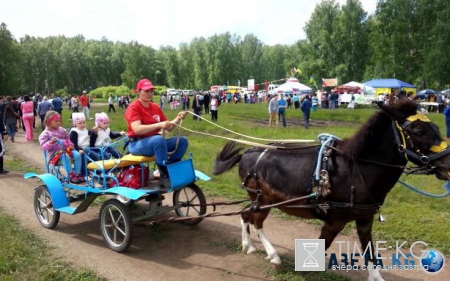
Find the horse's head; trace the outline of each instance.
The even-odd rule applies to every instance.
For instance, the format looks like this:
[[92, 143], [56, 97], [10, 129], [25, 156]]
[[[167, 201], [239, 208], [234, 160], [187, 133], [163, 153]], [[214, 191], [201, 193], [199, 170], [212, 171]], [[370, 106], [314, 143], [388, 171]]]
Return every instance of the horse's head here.
[[417, 111], [417, 105], [412, 101], [406, 98], [401, 98], [395, 104], [386, 106], [379, 104], [380, 107], [392, 118], [394, 133], [400, 151], [410, 161], [422, 167], [428, 167], [430, 173], [436, 174], [436, 177], [442, 180], [450, 180], [450, 148], [443, 140], [440, 134], [438, 126], [433, 123], [424, 115]]

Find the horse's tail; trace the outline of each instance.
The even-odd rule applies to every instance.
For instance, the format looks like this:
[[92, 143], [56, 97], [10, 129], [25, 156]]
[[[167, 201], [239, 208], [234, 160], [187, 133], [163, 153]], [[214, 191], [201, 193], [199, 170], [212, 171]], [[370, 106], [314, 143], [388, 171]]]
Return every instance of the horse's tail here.
[[243, 149], [243, 147], [238, 145], [237, 143], [233, 141], [229, 141], [224, 147], [218, 156], [217, 156], [213, 172], [214, 175], [219, 175], [229, 170], [241, 160], [242, 154], [238, 153]]

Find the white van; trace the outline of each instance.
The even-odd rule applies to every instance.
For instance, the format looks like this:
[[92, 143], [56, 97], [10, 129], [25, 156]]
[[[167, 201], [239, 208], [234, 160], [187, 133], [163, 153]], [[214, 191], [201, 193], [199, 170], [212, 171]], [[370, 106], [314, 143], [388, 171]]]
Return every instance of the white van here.
[[183, 94], [188, 94], [186, 95], [193, 96], [194, 95], [194, 91], [192, 90], [182, 90]]
[[272, 95], [277, 94], [276, 89], [277, 89], [279, 85], [273, 84], [269, 84], [268, 89], [268, 94]]

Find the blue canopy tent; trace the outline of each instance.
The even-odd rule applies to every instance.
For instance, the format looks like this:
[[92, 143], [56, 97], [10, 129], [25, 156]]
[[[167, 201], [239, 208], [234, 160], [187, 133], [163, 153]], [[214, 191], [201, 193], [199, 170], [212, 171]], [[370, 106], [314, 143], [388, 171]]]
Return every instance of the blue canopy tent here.
[[424, 99], [428, 98], [429, 95], [432, 95], [436, 93], [434, 90], [428, 89], [424, 89], [426, 90], [422, 90], [417, 93], [417, 96], [422, 99]]
[[398, 91], [403, 90], [408, 91], [412, 91], [415, 95], [416, 91], [416, 87], [415, 86], [402, 81], [397, 79], [374, 79], [364, 83], [365, 88], [366, 87], [371, 87], [375, 89], [375, 91], [376, 95], [383, 94], [387, 92], [389, 93], [392, 92], [392, 89], [396, 89]]
[[364, 85], [369, 86], [375, 88], [392, 88], [396, 89], [407, 88], [416, 88], [415, 86], [402, 81], [397, 79], [374, 79], [364, 83]]

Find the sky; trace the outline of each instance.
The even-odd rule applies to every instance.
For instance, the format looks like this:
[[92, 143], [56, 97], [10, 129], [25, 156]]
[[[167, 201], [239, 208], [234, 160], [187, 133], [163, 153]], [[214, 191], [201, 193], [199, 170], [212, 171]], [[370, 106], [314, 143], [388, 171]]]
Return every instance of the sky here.
[[[0, 22], [6, 23], [10, 31], [17, 40], [26, 35], [41, 37], [63, 35], [71, 37], [81, 34], [87, 39], [93, 39], [100, 40], [104, 37], [112, 41], [129, 42], [134, 41], [157, 49], [162, 45], [169, 45], [177, 48], [181, 42], [190, 43], [194, 37], [208, 37], [226, 32], [235, 33], [243, 38], [247, 34], [252, 33], [266, 45], [285, 44], [292, 44], [301, 39], [305, 39], [304, 26], [309, 19], [315, 7], [322, 0], [183, 0], [58, 0], [0, 0]], [[360, 0], [365, 11], [370, 14], [375, 11], [377, 0]], [[345, 4], [346, 0], [335, 0], [341, 4]]]

